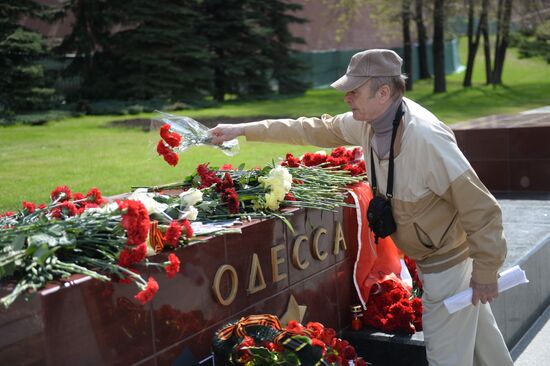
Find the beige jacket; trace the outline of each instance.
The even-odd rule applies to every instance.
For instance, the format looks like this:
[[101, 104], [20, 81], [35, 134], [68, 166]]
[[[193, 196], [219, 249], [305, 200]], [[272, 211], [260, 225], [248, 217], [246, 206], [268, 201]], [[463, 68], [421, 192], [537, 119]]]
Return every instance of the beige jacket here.
[[[452, 130], [430, 112], [410, 99], [405, 98], [405, 115], [397, 133], [395, 151], [394, 195], [392, 201], [393, 212], [397, 225], [397, 231], [391, 236], [395, 243], [404, 253], [414, 259], [424, 273], [441, 272], [471, 256], [474, 261], [472, 277], [474, 281], [484, 284], [496, 282], [498, 270], [504, 261], [507, 249], [502, 224], [501, 209], [497, 202], [480, 180], [458, 147]], [[326, 147], [345, 145], [358, 145], [364, 148], [368, 171], [370, 167], [370, 148], [373, 132], [369, 124], [355, 120], [350, 112], [332, 117], [326, 114], [318, 118], [308, 118], [269, 120], [243, 124], [247, 140], [279, 142]], [[374, 162], [380, 194], [386, 194], [388, 160], [379, 160], [375, 153]]]

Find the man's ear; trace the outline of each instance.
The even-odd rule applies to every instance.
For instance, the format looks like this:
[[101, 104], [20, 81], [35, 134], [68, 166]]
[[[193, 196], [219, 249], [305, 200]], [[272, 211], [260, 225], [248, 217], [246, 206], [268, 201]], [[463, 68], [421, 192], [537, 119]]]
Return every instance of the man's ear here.
[[382, 104], [386, 103], [391, 97], [391, 90], [389, 86], [390, 85], [383, 85], [378, 89], [377, 94], [377, 96], [379, 100]]

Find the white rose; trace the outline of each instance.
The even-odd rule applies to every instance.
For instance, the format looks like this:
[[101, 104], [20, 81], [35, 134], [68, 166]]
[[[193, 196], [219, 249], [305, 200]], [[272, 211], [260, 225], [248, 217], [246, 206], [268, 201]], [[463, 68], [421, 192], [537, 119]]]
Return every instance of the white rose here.
[[202, 191], [194, 188], [193, 188], [181, 193], [179, 196], [181, 201], [181, 205], [187, 207], [193, 206], [202, 201], [203, 193]]

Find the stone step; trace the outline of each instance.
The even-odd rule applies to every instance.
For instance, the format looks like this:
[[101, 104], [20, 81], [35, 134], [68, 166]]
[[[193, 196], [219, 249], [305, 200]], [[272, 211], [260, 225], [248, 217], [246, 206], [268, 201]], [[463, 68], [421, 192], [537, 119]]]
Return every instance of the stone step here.
[[412, 335], [406, 334], [389, 334], [370, 328], [365, 328], [359, 331], [354, 331], [346, 327], [341, 334], [343, 339], [348, 340], [355, 348], [357, 353], [374, 366], [390, 366], [397, 365], [420, 366], [427, 366], [428, 364], [426, 357], [423, 332], [418, 332]]

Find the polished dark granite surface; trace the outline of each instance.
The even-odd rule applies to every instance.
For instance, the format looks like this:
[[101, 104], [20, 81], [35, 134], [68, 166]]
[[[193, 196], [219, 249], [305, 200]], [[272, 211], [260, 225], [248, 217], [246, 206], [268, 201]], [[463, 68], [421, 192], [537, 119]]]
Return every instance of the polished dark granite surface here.
[[550, 192], [550, 150], [547, 145], [550, 138], [550, 112], [542, 112], [510, 115], [496, 115], [451, 125], [456, 137], [458, 145], [477, 173], [486, 186], [493, 192]]
[[[347, 208], [334, 213], [315, 210], [297, 210], [290, 218], [294, 232], [278, 219], [251, 222], [242, 226], [242, 234], [230, 234], [209, 239], [205, 242], [188, 246], [175, 251], [181, 262], [181, 271], [173, 280], [153, 267], [149, 271], [144, 267], [139, 271], [146, 276], [151, 275], [158, 281], [160, 289], [153, 300], [144, 306], [132, 299], [137, 292], [136, 286], [113, 283], [104, 283], [81, 276], [71, 278], [72, 282], [53, 284], [26, 300], [21, 298], [8, 309], [0, 309], [0, 365], [190, 365], [209, 356], [212, 337], [215, 331], [225, 324], [242, 316], [257, 313], [270, 313], [281, 316], [285, 313], [292, 294], [299, 305], [307, 306], [303, 321], [316, 320], [339, 330], [349, 322], [349, 307], [354, 297], [353, 282], [351, 278], [356, 247], [356, 233], [350, 232], [349, 220], [354, 220], [355, 211]], [[334, 239], [337, 225], [342, 225], [347, 249], [341, 244], [338, 254], [334, 254]], [[216, 273], [224, 265], [234, 267], [237, 283], [226, 271], [215, 284]], [[227, 300], [236, 285], [236, 297], [225, 306], [217, 300], [213, 287], [217, 287], [222, 298]], [[299, 263], [309, 262], [307, 269], [300, 269], [293, 263], [292, 256], [297, 255]], [[299, 250], [294, 253], [295, 238], [302, 236]], [[162, 253], [155, 261], [166, 258], [169, 253]], [[7, 289], [5, 284], [1, 290], [4, 294]]]

